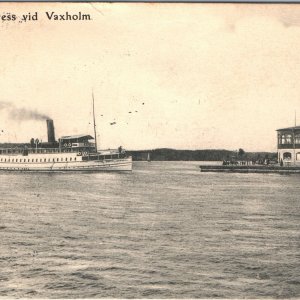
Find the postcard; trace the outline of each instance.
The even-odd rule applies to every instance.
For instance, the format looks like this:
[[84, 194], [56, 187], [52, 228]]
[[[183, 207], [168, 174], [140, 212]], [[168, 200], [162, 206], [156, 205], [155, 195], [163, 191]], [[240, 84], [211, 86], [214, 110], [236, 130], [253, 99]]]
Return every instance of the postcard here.
[[300, 127], [299, 123], [300, 67], [300, 4], [194, 3], [54, 3], [0, 3], [0, 145], [0, 238], [0, 296], [7, 298], [77, 299], [82, 298], [133, 298], [230, 299], [299, 298], [299, 219]]

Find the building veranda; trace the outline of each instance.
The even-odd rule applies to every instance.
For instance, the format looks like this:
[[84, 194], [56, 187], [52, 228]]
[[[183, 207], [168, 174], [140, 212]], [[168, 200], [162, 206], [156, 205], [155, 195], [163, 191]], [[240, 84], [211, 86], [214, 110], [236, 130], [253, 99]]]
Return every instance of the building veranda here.
[[277, 130], [277, 143], [278, 157], [278, 161], [280, 165], [287, 166], [289, 165], [294, 166], [300, 166], [300, 126], [296, 126], [292, 127], [284, 128]]

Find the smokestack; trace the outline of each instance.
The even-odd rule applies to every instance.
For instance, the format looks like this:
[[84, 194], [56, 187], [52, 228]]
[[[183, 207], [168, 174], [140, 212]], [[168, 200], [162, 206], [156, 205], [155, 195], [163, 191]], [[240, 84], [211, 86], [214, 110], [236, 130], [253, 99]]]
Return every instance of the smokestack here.
[[53, 120], [49, 119], [47, 119], [46, 122], [47, 122], [47, 126], [48, 140], [49, 143], [54, 143], [55, 141], [55, 133], [54, 129]]

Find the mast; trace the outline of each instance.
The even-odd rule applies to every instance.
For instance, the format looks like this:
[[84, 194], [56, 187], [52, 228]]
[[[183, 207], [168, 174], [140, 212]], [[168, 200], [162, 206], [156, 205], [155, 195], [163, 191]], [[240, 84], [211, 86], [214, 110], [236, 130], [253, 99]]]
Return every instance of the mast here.
[[94, 99], [94, 95], [92, 91], [93, 106], [93, 117], [94, 131], [94, 135], [95, 143], [96, 153], [97, 151], [97, 136], [96, 129], [95, 114]]

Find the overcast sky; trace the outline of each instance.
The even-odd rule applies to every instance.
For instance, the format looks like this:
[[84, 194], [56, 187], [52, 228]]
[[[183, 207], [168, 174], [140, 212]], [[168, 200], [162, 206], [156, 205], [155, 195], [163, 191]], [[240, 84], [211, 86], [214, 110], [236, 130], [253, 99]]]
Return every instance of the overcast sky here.
[[[298, 110], [300, 125], [300, 5], [232, 4], [149, 4], [117, 3], [113, 4], [47, 3], [0, 3], [0, 14], [10, 12], [19, 15], [39, 11], [39, 20], [30, 22], [2, 22], [0, 32], [0, 142], [24, 142], [35, 136], [46, 141], [46, 128], [45, 121], [18, 120], [11, 115], [12, 106], [3, 106], [7, 101], [19, 109], [24, 108], [48, 115], [53, 118], [57, 136], [85, 133], [92, 134], [92, 89], [95, 97], [96, 119], [101, 148], [113, 148], [121, 145], [128, 149], [145, 149], [163, 147], [183, 149], [235, 149], [242, 148], [248, 151], [276, 151], [276, 129], [294, 125], [294, 111]], [[91, 15], [92, 21], [48, 21], [45, 15], [45, 11], [75, 14], [80, 11]]]

